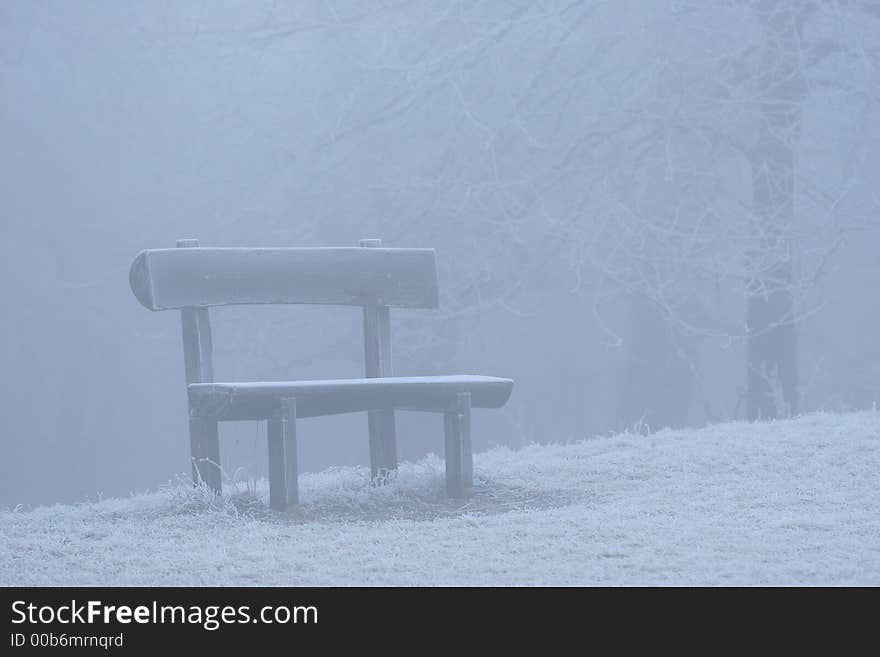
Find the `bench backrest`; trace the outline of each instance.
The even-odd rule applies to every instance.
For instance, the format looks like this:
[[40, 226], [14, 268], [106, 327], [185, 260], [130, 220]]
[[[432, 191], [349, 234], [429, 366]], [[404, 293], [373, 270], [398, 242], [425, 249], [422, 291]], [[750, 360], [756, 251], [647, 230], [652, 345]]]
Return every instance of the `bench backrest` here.
[[181, 248], [146, 250], [137, 255], [130, 272], [131, 287], [138, 300], [150, 310], [160, 310], [240, 304], [320, 304], [365, 306], [376, 305], [425, 308], [437, 307], [438, 293], [434, 249], [353, 248]]
[[381, 248], [381, 240], [362, 240], [359, 247], [307, 248], [199, 248], [197, 240], [178, 240], [177, 248], [146, 250], [137, 255], [130, 269], [130, 285], [137, 300], [149, 310], [181, 309], [181, 314], [187, 384], [213, 382], [212, 342], [208, 306], [254, 304], [308, 304], [355, 305], [364, 307], [365, 368], [367, 377], [391, 376], [389, 307], [435, 308], [438, 304], [438, 287], [435, 253], [433, 249]]

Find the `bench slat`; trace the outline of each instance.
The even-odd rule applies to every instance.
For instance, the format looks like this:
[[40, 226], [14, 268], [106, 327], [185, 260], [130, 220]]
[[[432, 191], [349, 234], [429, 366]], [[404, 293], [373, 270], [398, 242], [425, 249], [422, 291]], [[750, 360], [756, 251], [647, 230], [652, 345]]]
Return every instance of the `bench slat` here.
[[467, 375], [453, 376], [399, 377], [281, 382], [258, 382], [193, 384], [188, 387], [191, 409], [195, 414], [220, 420], [256, 420], [269, 418], [277, 413], [279, 400], [285, 398], [295, 398], [297, 417], [311, 417], [388, 408], [403, 410], [446, 412], [455, 404], [457, 393], [470, 392], [472, 407], [497, 408], [507, 403], [514, 381], [502, 378]]
[[438, 285], [434, 249], [333, 247], [303, 248], [202, 248], [144, 250], [136, 256], [130, 271], [130, 285], [137, 299], [148, 309], [159, 310], [239, 304], [317, 304], [433, 308], [438, 306]]

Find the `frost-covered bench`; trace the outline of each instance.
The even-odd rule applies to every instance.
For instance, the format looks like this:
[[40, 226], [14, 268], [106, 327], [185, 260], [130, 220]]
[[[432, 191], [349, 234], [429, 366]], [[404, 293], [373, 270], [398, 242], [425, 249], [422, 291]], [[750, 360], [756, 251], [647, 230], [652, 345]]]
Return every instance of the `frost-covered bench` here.
[[[362, 240], [359, 247], [325, 248], [200, 248], [197, 240], [179, 240], [176, 248], [141, 251], [131, 265], [130, 284], [136, 298], [149, 310], [181, 309], [185, 370], [188, 389], [190, 437], [193, 479], [221, 491], [221, 479], [218, 422], [233, 420], [268, 420], [270, 504], [275, 510], [298, 504], [296, 418], [368, 411], [371, 472], [374, 480], [397, 468], [394, 410], [413, 410], [440, 413], [444, 415], [447, 493], [454, 498], [468, 495], [472, 487], [472, 454], [470, 432], [470, 407], [499, 408], [508, 400], [514, 382], [508, 379], [472, 375], [409, 377], [392, 377], [389, 307], [436, 308], [439, 302], [434, 249], [382, 248], [380, 240]], [[366, 378], [272, 382], [214, 382], [209, 307], [236, 304], [318, 304], [363, 306]]]

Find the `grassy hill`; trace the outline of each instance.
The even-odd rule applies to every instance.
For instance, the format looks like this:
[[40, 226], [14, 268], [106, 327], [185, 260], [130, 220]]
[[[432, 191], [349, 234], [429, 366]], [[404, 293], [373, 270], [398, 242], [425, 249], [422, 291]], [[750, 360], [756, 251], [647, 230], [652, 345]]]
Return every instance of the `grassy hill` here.
[[341, 468], [301, 476], [302, 508], [298, 514], [280, 515], [266, 511], [266, 484], [240, 485], [219, 500], [187, 485], [169, 486], [157, 492], [84, 504], [0, 511], [0, 585], [391, 585], [880, 584], [880, 412], [843, 414], [818, 414], [772, 423], [729, 423], [696, 430], [664, 431], [647, 436], [624, 434], [561, 445], [533, 445], [520, 450], [496, 449], [475, 456], [476, 496], [461, 503], [443, 496], [443, 462], [435, 457], [402, 466], [396, 482], [380, 489], [370, 486], [365, 468]]

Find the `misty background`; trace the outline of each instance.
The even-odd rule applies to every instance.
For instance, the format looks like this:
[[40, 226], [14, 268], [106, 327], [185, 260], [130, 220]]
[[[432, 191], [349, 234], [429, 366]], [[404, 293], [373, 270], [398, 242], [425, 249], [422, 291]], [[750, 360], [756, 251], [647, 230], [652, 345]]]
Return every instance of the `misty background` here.
[[[2, 222], [0, 506], [71, 501], [152, 489], [190, 471], [179, 312], [146, 312], [128, 289], [128, 267], [140, 249], [172, 247], [178, 238], [198, 238], [204, 246], [345, 246], [378, 236], [386, 246], [436, 247], [440, 269], [441, 310], [392, 310], [395, 375], [473, 373], [515, 378], [514, 396], [503, 410], [474, 413], [473, 447], [568, 441], [629, 428], [641, 431], [824, 410], [871, 409], [880, 395], [880, 303], [880, 191], [880, 4], [870, 0], [623, 0], [612, 2], [78, 2], [8, 0], [0, 4], [0, 218]], [[255, 306], [212, 309], [217, 380], [332, 378], [363, 374], [361, 315], [359, 308]], [[369, 462], [365, 414], [303, 420], [299, 443], [301, 471]], [[222, 467], [236, 480], [265, 476], [265, 426], [224, 422], [221, 426]], [[398, 414], [401, 459], [442, 452], [442, 425], [433, 415]]]

